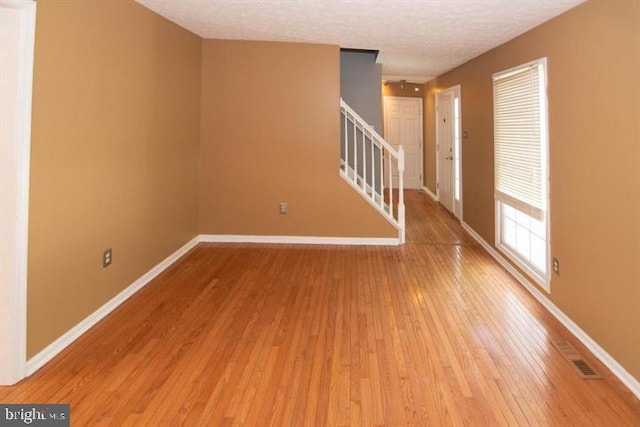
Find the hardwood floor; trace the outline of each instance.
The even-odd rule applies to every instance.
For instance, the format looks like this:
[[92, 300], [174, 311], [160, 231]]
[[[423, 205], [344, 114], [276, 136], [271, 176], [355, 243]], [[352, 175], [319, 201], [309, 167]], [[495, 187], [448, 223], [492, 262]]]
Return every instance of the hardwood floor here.
[[[0, 388], [0, 402], [33, 402], [70, 403], [72, 425], [301, 426], [456, 426], [640, 426], [640, 403], [541, 306], [476, 244], [452, 217], [422, 192], [407, 192], [408, 238], [404, 247], [349, 247], [286, 245], [201, 244], [35, 374], [14, 387]], [[558, 338], [569, 339], [605, 379], [582, 380], [549, 341]]]

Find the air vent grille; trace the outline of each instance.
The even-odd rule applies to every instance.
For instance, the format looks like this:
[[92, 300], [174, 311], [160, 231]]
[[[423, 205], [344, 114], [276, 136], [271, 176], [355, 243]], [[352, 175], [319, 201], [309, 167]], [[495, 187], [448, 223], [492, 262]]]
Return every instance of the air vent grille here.
[[597, 373], [574, 347], [567, 340], [553, 340], [552, 343], [554, 346], [561, 354], [575, 369], [582, 378], [587, 379], [602, 379], [602, 376]]

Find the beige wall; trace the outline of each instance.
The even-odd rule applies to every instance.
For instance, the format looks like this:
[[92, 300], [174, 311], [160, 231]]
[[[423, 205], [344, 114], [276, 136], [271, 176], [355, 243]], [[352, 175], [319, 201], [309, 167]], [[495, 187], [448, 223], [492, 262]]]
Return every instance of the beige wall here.
[[[112, 1], [106, 2], [57, 1], [38, 2], [33, 97], [28, 289], [28, 357], [33, 356], [197, 234], [197, 161], [198, 155], [201, 39], [133, 2]], [[106, 247], [113, 247], [113, 264], [104, 271], [101, 267], [101, 254]]]
[[[339, 50], [338, 46], [239, 41], [203, 40], [200, 182], [200, 232], [207, 234], [281, 235], [359, 237], [397, 237], [397, 232], [341, 179], [338, 174], [340, 129], [339, 114], [340, 79]], [[289, 202], [289, 213], [281, 216], [277, 210], [280, 201]]]
[[[469, 138], [462, 141], [464, 218], [487, 242], [494, 243], [492, 84], [491, 74], [542, 57], [548, 57], [548, 81], [551, 194], [551, 253], [561, 261], [561, 276], [552, 276], [552, 301], [630, 372], [636, 379], [640, 379], [640, 80], [640, 3], [632, 0], [591, 1], [441, 76], [431, 84], [441, 88], [462, 84], [462, 127], [469, 132]], [[427, 134], [434, 136], [432, 121]]]
[[[383, 96], [406, 97], [411, 97], [422, 98], [424, 94], [424, 84], [408, 83], [402, 85], [398, 82], [385, 82], [382, 86], [382, 90]], [[418, 91], [415, 90], [417, 87]]]

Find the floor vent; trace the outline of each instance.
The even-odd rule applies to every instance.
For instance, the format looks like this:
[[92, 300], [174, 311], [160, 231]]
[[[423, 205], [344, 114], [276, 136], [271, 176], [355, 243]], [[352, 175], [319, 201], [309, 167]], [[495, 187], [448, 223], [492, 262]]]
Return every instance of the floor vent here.
[[577, 350], [566, 340], [551, 340], [554, 346], [561, 354], [575, 369], [582, 378], [587, 379], [602, 379], [602, 376], [598, 374], [594, 370]]

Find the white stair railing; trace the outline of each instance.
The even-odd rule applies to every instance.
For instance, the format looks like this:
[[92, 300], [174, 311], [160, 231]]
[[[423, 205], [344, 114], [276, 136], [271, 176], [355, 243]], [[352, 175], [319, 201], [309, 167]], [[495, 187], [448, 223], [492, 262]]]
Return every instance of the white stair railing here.
[[405, 242], [405, 211], [403, 189], [404, 151], [401, 145], [396, 149], [386, 141], [351, 108], [341, 99], [340, 103], [342, 132], [341, 141], [341, 152], [340, 175], [387, 219], [399, 232], [399, 239], [401, 244]]

